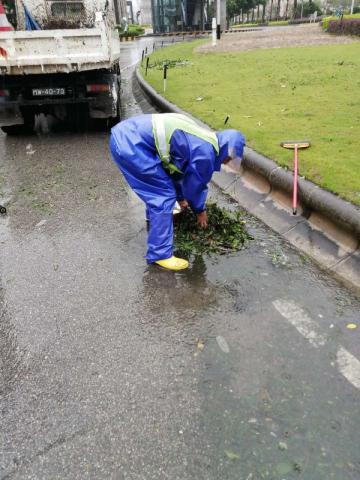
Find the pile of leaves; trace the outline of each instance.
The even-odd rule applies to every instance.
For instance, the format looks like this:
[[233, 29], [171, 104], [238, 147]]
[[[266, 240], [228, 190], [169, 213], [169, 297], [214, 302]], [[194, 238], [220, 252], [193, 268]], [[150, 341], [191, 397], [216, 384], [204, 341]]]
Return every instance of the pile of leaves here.
[[232, 213], [219, 207], [214, 203], [207, 204], [208, 225], [208, 229], [202, 229], [197, 224], [196, 215], [189, 209], [175, 216], [174, 231], [175, 254], [187, 257], [192, 254], [196, 255], [209, 254], [224, 254], [237, 251], [241, 249], [246, 241], [252, 238], [246, 231], [244, 226], [245, 224], [241, 217], [241, 212]]

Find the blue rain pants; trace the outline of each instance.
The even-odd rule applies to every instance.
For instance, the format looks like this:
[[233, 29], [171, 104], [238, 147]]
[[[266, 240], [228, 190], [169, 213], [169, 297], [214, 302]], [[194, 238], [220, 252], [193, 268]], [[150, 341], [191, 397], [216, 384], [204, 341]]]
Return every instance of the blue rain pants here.
[[155, 152], [141, 148], [137, 148], [135, 155], [124, 154], [124, 149], [119, 147], [113, 135], [111, 135], [110, 142], [110, 149], [114, 160], [123, 174], [130, 186], [146, 205], [146, 216], [150, 223], [148, 238], [148, 247], [146, 257], [148, 263], [152, 263], [158, 260], [170, 258], [173, 254], [173, 211], [176, 201], [176, 192], [175, 187], [170, 177], [163, 168], [161, 162]]

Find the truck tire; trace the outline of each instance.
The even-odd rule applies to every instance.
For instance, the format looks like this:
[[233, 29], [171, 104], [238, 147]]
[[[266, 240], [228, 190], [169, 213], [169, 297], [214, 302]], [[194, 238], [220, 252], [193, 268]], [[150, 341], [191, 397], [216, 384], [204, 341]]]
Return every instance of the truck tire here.
[[89, 122], [89, 111], [87, 105], [68, 105], [66, 121], [69, 128], [71, 132], [77, 132], [75, 133], [86, 131], [88, 130]]

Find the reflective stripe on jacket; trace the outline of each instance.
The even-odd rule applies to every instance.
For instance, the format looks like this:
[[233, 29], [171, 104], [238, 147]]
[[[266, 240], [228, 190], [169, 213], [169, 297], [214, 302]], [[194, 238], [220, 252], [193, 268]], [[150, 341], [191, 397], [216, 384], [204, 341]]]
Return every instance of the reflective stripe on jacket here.
[[170, 153], [170, 144], [171, 138], [175, 130], [179, 130], [193, 135], [211, 144], [215, 150], [216, 154], [219, 155], [219, 146], [216, 134], [200, 126], [193, 120], [185, 115], [169, 113], [167, 114], [153, 114], [152, 116], [153, 134], [156, 148], [164, 167], [171, 173], [183, 173], [171, 162]]

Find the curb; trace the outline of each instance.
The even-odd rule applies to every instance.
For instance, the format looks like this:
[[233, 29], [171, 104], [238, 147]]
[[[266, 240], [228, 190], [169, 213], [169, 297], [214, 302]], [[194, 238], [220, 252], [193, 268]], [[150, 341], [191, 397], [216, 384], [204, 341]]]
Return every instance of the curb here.
[[[211, 35], [213, 30], [200, 30], [198, 31], [172, 32], [166, 33], [168, 32], [158, 33], [151, 33], [140, 35], [146, 37], [173, 37], [177, 36], [198, 37], [204, 35]], [[260, 25], [259, 27], [250, 27], [246, 28], [246, 27], [235, 29], [226, 29], [221, 31], [221, 34], [249, 32], [261, 30], [264, 25]]]
[[[272, 160], [251, 149], [246, 147], [242, 167], [236, 172], [224, 166], [220, 172], [213, 175], [212, 182], [233, 198], [250, 213], [257, 217], [318, 263], [320, 267], [331, 273], [360, 295], [360, 209], [354, 205], [341, 199], [311, 182], [300, 178], [298, 182], [298, 194], [299, 198], [298, 215], [293, 216], [291, 207], [293, 174], [279, 166]], [[186, 114], [205, 127], [210, 128], [205, 124], [159, 95], [142, 77], [138, 66], [136, 70], [136, 78], [141, 88], [151, 101], [162, 111]]]

